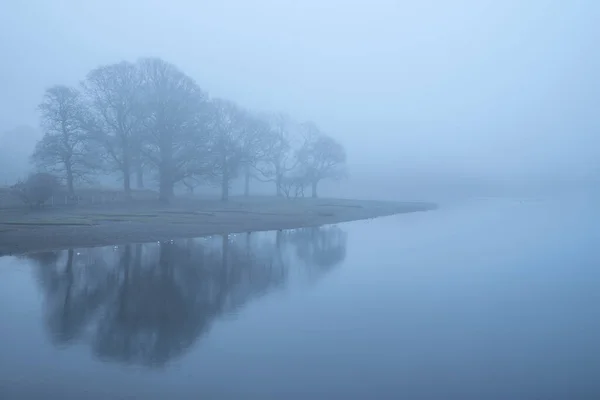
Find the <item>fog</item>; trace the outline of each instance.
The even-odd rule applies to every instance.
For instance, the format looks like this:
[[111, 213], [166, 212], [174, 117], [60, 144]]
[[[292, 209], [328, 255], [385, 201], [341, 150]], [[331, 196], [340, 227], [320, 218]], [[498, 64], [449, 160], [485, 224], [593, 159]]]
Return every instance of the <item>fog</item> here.
[[597, 297], [600, 278], [600, 0], [0, 0], [0, 398], [207, 398], [522, 399], [545, 398], [600, 399], [600, 309]]
[[[431, 179], [596, 179], [600, 171], [599, 120], [597, 112], [600, 101], [600, 55], [598, 47], [600, 6], [596, 1], [511, 0], [403, 1], [293, 0], [155, 1], [140, 0], [83, 2], [72, 0], [5, 0], [0, 7], [2, 70], [0, 77], [0, 133], [22, 126], [39, 127], [36, 109], [46, 88], [57, 83], [76, 85], [92, 67], [147, 56], [162, 57], [190, 75], [213, 96], [229, 98], [252, 110], [282, 111], [299, 120], [312, 120], [347, 147], [350, 182], [363, 183], [368, 177], [427, 177]], [[15, 139], [2, 139], [3, 154]], [[19, 138], [20, 148], [35, 140]]]

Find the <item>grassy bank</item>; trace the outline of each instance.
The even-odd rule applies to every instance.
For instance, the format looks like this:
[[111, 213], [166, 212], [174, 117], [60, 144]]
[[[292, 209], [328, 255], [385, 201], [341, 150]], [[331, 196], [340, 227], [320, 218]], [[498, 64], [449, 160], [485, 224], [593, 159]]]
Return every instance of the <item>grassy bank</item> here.
[[336, 223], [410, 212], [425, 211], [435, 208], [433, 204], [326, 199], [302, 199], [288, 200], [267, 197], [263, 198], [235, 198], [226, 203], [210, 200], [181, 199], [166, 207], [152, 202], [140, 202], [115, 206], [79, 206], [68, 209], [0, 211], [0, 254], [8, 254], [58, 249], [151, 241], [225, 233], [287, 229]]

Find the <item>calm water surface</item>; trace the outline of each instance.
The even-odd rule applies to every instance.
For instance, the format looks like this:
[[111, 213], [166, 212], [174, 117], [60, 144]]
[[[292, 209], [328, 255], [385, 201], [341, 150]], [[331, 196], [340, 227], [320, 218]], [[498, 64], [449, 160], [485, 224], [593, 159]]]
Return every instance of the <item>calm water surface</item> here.
[[79, 249], [21, 257], [0, 257], [0, 399], [165, 399], [170, 398], [255, 399], [596, 399], [600, 398], [600, 213], [593, 199], [582, 196], [566, 199], [483, 199], [448, 206], [434, 211], [312, 229], [233, 235], [103, 248]]

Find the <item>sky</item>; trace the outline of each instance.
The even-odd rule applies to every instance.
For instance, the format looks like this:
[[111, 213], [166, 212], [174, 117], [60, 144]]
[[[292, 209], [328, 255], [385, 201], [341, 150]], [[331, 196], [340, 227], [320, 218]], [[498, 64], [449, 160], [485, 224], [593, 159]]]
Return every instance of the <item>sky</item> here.
[[35, 109], [46, 87], [59, 83], [76, 85], [92, 67], [147, 56], [158, 56], [179, 66], [213, 96], [229, 98], [254, 111], [283, 111], [299, 121], [312, 120], [347, 147], [350, 172], [363, 171], [380, 174], [431, 174], [444, 176], [508, 177], [517, 176], [600, 175], [600, 2], [593, 0], [422, 0], [418, 1], [384, 0], [168, 0], [114, 0], [92, 1], [58, 0], [3, 0], [0, 5], [0, 89], [0, 130], [7, 130], [19, 125], [39, 125]]

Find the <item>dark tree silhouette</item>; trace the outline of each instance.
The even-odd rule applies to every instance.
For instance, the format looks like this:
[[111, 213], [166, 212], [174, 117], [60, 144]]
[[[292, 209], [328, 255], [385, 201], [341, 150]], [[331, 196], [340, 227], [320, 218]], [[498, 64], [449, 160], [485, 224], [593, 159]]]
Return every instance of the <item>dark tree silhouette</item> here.
[[232, 180], [237, 176], [243, 159], [242, 144], [241, 140], [245, 129], [244, 124], [243, 111], [232, 102], [220, 99], [212, 99], [212, 114], [211, 127], [214, 137], [214, 149], [217, 168], [220, 176], [221, 184], [221, 200], [227, 201], [229, 197], [229, 190]]
[[76, 181], [88, 179], [99, 172], [118, 172], [122, 178], [125, 197], [131, 197], [131, 181], [133, 174], [138, 188], [144, 187], [145, 172], [152, 172], [158, 180], [159, 199], [167, 204], [174, 195], [176, 184], [182, 184], [192, 191], [200, 183], [219, 183], [222, 200], [228, 200], [231, 182], [243, 174], [245, 195], [249, 197], [251, 180], [274, 182], [277, 196], [303, 196], [305, 187], [311, 185], [315, 197], [320, 180], [342, 176], [346, 156], [343, 147], [333, 139], [321, 133], [314, 124], [299, 125], [283, 114], [257, 114], [244, 109], [229, 100], [210, 98], [193, 79], [173, 65], [159, 58], [143, 58], [134, 63], [125, 61], [98, 67], [90, 71], [82, 83], [82, 95], [78, 90], [60, 85], [49, 89], [40, 107], [45, 135], [37, 144], [33, 159], [40, 168], [57, 173], [63, 178], [72, 197]]
[[108, 161], [113, 170], [121, 172], [123, 179], [123, 186], [126, 194], [130, 196], [131, 186], [130, 180], [134, 165], [141, 168], [141, 161], [139, 157], [142, 123], [145, 117], [145, 111], [142, 105], [141, 75], [135, 64], [123, 61], [119, 63], [99, 67], [89, 72], [84, 83], [85, 90], [90, 99], [96, 120], [94, 136], [104, 147]]
[[198, 86], [195, 81], [173, 65], [156, 58], [141, 59], [138, 64], [142, 75], [143, 83], [144, 108], [147, 115], [144, 128], [146, 133], [142, 152], [146, 158], [158, 172], [160, 201], [168, 202], [174, 194], [174, 185], [186, 178], [192, 176], [209, 174], [214, 167], [214, 160], [211, 152], [208, 125], [210, 114], [207, 96]]

